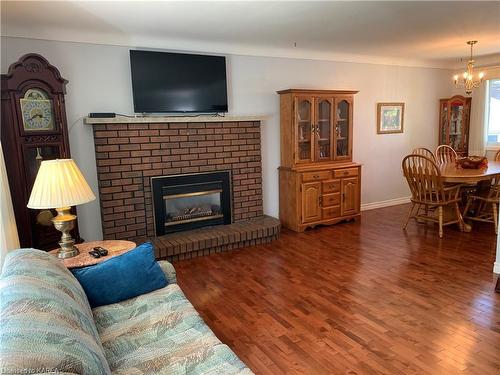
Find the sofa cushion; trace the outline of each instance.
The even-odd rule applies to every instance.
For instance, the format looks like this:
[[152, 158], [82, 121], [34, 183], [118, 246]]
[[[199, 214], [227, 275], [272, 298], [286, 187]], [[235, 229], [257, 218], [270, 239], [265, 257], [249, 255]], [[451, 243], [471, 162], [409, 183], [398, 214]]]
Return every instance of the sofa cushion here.
[[204, 322], [187, 299], [177, 284], [170, 284], [166, 287], [122, 302], [93, 309], [95, 320], [107, 358], [113, 373], [120, 374], [140, 373], [145, 374], [249, 374], [252, 373], [238, 358], [227, 345], [222, 344]]
[[79, 283], [57, 258], [42, 251], [33, 249], [21, 249], [9, 253], [6, 258], [0, 280], [0, 373], [29, 374], [49, 372], [64, 372], [82, 374], [109, 374], [110, 372], [86, 296]]
[[167, 286], [167, 281], [165, 275], [155, 259], [153, 247], [151, 243], [147, 242], [128, 252], [111, 258], [98, 264], [88, 267], [71, 270], [82, 286], [86, 293], [91, 307], [96, 307], [119, 302]]
[[175, 283], [177, 283], [176, 274], [175, 268], [173, 266], [170, 262], [163, 260], [159, 261], [158, 262], [158, 263], [162, 270], [166, 278], [168, 284]]

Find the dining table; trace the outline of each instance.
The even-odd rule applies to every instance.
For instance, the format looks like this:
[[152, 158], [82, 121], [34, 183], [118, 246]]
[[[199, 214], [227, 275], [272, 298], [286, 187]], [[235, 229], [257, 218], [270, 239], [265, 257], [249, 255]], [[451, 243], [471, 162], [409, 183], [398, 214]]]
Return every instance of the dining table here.
[[500, 162], [496, 161], [489, 161], [486, 168], [476, 169], [467, 169], [459, 167], [454, 162], [450, 163], [443, 163], [439, 165], [442, 180], [446, 183], [462, 183], [467, 184], [478, 183], [482, 181], [487, 181], [491, 180], [495, 177], [500, 176]]
[[[496, 177], [500, 176], [500, 161], [489, 161], [485, 168], [475, 169], [468, 169], [457, 166], [455, 162], [438, 164], [440, 171], [443, 183], [472, 184], [478, 184], [478, 189], [481, 189], [481, 184], [486, 188], [490, 185], [489, 181]], [[463, 221], [463, 217], [459, 219], [464, 225], [464, 232], [471, 232], [471, 226]]]

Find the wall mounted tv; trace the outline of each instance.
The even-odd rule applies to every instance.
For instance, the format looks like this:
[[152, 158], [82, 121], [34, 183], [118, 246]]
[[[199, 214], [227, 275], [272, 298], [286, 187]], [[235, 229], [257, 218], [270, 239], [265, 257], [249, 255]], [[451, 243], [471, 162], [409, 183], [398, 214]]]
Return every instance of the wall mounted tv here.
[[134, 50], [130, 50], [130, 55], [134, 109], [135, 113], [210, 113], [227, 112], [228, 108], [227, 101], [227, 89], [225, 56], [216, 56], [174, 53]]

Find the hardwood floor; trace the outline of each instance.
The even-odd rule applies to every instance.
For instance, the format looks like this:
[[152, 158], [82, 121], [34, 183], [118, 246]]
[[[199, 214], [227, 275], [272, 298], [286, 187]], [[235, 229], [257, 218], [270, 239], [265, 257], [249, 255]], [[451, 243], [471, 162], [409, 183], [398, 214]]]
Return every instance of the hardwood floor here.
[[472, 233], [461, 233], [453, 226], [445, 228], [443, 240], [438, 238], [437, 225], [410, 223], [405, 233], [400, 227], [408, 205], [363, 212], [361, 222], [320, 228], [300, 234], [284, 230], [280, 239], [270, 244], [175, 263], [180, 286], [217, 336], [232, 348], [249, 367], [258, 374], [376, 374], [380, 373], [393, 374], [500, 374], [500, 294], [494, 294], [495, 279], [492, 269], [495, 256], [496, 238], [492, 224], [474, 223]]

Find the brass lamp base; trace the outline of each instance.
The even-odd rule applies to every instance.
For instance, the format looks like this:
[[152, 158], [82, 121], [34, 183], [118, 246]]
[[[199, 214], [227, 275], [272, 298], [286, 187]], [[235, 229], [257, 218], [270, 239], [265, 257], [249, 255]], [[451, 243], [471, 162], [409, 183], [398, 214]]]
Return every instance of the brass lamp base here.
[[64, 207], [60, 208], [56, 208], [58, 215], [52, 219], [55, 228], [62, 233], [61, 241], [59, 242], [60, 248], [57, 254], [58, 258], [64, 259], [73, 257], [79, 254], [79, 250], [74, 246], [74, 240], [71, 236], [69, 232], [74, 228], [74, 223], [77, 216], [70, 213], [70, 207]]

